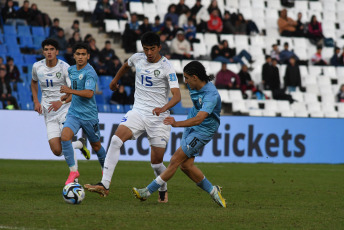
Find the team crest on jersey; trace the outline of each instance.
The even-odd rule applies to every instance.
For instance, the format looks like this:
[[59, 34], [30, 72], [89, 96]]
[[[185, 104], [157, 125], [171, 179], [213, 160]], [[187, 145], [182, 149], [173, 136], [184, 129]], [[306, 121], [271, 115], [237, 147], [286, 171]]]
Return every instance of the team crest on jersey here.
[[202, 99], [203, 98], [199, 97], [199, 104], [202, 104]]
[[78, 78], [80, 79], [78, 80], [82, 80], [83, 78], [83, 74], [80, 74]]
[[57, 74], [56, 72], [56, 76], [59, 80], [61, 77], [61, 73], [59, 71]]
[[159, 70], [154, 70], [154, 76], [157, 77], [159, 76], [160, 72]]

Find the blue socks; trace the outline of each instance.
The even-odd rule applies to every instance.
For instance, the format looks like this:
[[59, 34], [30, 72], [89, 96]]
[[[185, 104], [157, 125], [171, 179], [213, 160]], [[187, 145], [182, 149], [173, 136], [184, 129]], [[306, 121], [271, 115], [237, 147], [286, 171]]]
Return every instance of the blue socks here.
[[100, 149], [98, 152], [96, 152], [98, 159], [98, 160], [102, 168], [104, 167], [104, 165], [106, 154], [105, 150], [102, 145]]
[[209, 180], [208, 182], [208, 178], [207, 180], [205, 176], [204, 178], [201, 182], [197, 183], [197, 187], [198, 186], [202, 189], [210, 194], [213, 189], [213, 186]]
[[148, 190], [151, 194], [156, 191], [162, 186], [158, 184], [156, 180], [153, 180], [147, 187]]
[[61, 141], [62, 147], [62, 151], [66, 161], [69, 167], [73, 167], [75, 164], [74, 156], [74, 152], [73, 147], [71, 141]]

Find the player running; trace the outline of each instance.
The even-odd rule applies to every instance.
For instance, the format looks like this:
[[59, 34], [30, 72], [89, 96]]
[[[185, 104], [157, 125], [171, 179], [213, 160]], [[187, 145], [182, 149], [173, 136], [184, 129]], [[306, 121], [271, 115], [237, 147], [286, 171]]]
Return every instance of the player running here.
[[73, 152], [71, 141], [74, 135], [82, 128], [86, 135], [93, 149], [97, 155], [102, 168], [103, 169], [106, 153], [100, 142], [100, 134], [99, 127], [98, 112], [95, 97], [96, 84], [98, 79], [96, 72], [90, 64], [88, 64], [88, 60], [90, 57], [89, 46], [85, 43], [76, 43], [73, 48], [73, 53], [76, 65], [70, 67], [68, 70], [71, 82], [71, 88], [64, 85], [60, 87], [60, 92], [68, 95], [72, 94], [72, 101], [66, 117], [61, 136], [62, 148], [66, 161], [70, 169], [70, 174], [65, 184], [69, 184], [79, 177], [78, 169], [72, 156]]
[[[114, 91], [118, 89], [118, 82], [125, 73], [134, 65], [136, 69], [135, 96], [135, 101], [132, 110], [125, 115], [111, 140], [105, 161], [103, 175], [101, 182], [95, 185], [87, 184], [84, 187], [90, 191], [99, 193], [103, 197], [108, 196], [111, 179], [120, 156], [120, 149], [124, 142], [131, 139], [137, 139], [140, 135], [146, 131], [151, 148], [151, 165], [156, 176], [159, 176], [166, 168], [163, 163], [163, 158], [166, 147], [169, 140], [171, 127], [163, 124], [163, 119], [169, 116], [169, 109], [178, 103], [181, 99], [178, 81], [175, 71], [171, 63], [159, 53], [161, 49], [160, 40], [159, 36], [151, 32], [147, 32], [142, 37], [141, 42], [143, 47], [144, 53], [137, 53], [131, 56], [128, 60], [120, 69], [110, 84], [110, 88]], [[166, 203], [168, 200], [167, 185], [165, 182], [159, 190], [159, 197], [158, 201]], [[168, 101], [169, 89], [173, 95], [170, 101]]]
[[172, 178], [179, 166], [183, 172], [201, 188], [210, 194], [213, 200], [222, 207], [226, 208], [226, 203], [221, 194], [221, 187], [212, 185], [200, 170], [194, 164], [195, 156], [199, 155], [199, 150], [209, 142], [218, 128], [220, 123], [221, 99], [215, 86], [210, 82], [215, 77], [211, 76], [207, 76], [204, 66], [199, 61], [192, 61], [184, 67], [184, 71], [185, 82], [189, 90], [192, 101], [194, 105], [188, 115], [187, 120], [181, 121], [177, 121], [172, 117], [165, 118], [163, 122], [166, 125], [171, 125], [174, 127], [185, 127], [181, 142], [181, 145], [173, 155], [166, 170], [145, 188], [141, 189], [133, 188], [133, 192], [136, 197], [144, 202], [152, 193], [156, 191], [170, 179]]
[[[62, 126], [69, 108], [71, 98], [66, 101], [61, 101], [60, 99], [63, 95], [60, 91], [60, 86], [65, 85], [69, 87], [71, 83], [68, 74], [69, 65], [63, 61], [56, 58], [59, 52], [58, 42], [52, 39], [47, 39], [42, 42], [43, 55], [46, 58], [33, 64], [31, 86], [34, 104], [34, 108], [39, 114], [43, 114], [44, 116], [49, 144], [52, 151], [56, 156], [62, 156], [61, 137]], [[90, 159], [90, 153], [86, 146], [86, 141], [83, 137], [77, 141], [72, 143], [74, 149], [80, 149], [86, 159]], [[42, 99], [40, 104], [38, 97], [38, 81], [42, 92]], [[76, 161], [75, 154], [74, 156]]]

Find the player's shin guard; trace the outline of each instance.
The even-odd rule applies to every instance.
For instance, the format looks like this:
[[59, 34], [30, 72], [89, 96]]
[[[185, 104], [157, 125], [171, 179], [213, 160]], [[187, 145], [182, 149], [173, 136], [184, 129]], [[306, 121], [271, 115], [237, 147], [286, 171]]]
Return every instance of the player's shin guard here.
[[111, 142], [105, 159], [103, 171], [103, 177], [101, 183], [106, 187], [104, 188], [109, 188], [112, 176], [119, 159], [120, 153], [120, 148], [122, 147], [123, 143], [121, 139], [118, 136], [114, 135], [111, 140]]
[[73, 144], [69, 141], [61, 141], [62, 147], [62, 151], [66, 161], [68, 165], [72, 172], [77, 170], [75, 166], [74, 151], [72, 145]]
[[96, 152], [98, 159], [98, 160], [102, 168], [104, 168], [104, 163], [106, 155], [106, 152], [104, 148], [103, 147], [102, 145], [100, 149], [98, 152]]
[[[161, 173], [165, 171], [166, 169], [165, 165], [162, 163], [158, 164], [151, 164], [152, 169], [153, 168], [155, 176], [158, 177]], [[164, 185], [163, 183], [159, 189], [159, 191], [166, 191], [167, 189], [167, 183], [164, 183]]]

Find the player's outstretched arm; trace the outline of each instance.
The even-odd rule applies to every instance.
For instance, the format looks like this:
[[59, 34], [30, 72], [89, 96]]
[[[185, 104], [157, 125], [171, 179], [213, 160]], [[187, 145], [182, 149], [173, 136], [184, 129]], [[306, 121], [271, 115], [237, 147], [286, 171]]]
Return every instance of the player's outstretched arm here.
[[196, 116], [186, 120], [182, 121], [175, 121], [173, 117], [168, 117], [164, 119], [163, 123], [166, 125], [170, 125], [173, 127], [190, 127], [200, 125], [209, 114], [207, 112], [201, 111], [199, 112], [198, 112]]
[[112, 91], [116, 91], [119, 87], [118, 82], [122, 77], [124, 74], [128, 72], [131, 67], [129, 66], [127, 62], [126, 61], [118, 71], [116, 75], [112, 81], [111, 81], [109, 86]]
[[34, 110], [40, 114], [42, 114], [42, 108], [40, 103], [38, 99], [38, 82], [33, 80], [31, 80], [31, 87], [33, 99], [34, 105]]
[[94, 91], [92, 90], [87, 89], [83, 90], [74, 90], [70, 88], [67, 86], [63, 85], [62, 87], [61, 85], [60, 91], [61, 93], [72, 94], [82, 97], [88, 98], [92, 98], [94, 94]]
[[159, 116], [161, 112], [162, 113], [168, 110], [174, 106], [181, 100], [181, 96], [180, 89], [178, 88], [172, 88], [171, 90], [172, 96], [171, 100], [164, 106], [161, 108], [157, 108], [153, 109], [153, 115], [156, 115]]

